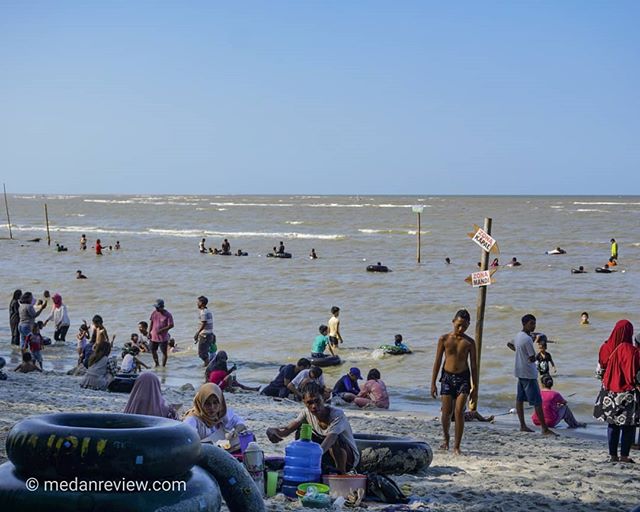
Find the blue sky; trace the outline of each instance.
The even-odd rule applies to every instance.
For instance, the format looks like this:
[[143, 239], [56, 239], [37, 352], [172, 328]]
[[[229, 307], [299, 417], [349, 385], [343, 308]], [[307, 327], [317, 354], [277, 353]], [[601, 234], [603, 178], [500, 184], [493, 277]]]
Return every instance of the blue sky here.
[[0, 6], [0, 167], [9, 191], [42, 193], [349, 194], [638, 194], [640, 189], [640, 30], [640, 2], [625, 1], [436, 2], [319, 1], [202, 2], [190, 1], [1, 1]]

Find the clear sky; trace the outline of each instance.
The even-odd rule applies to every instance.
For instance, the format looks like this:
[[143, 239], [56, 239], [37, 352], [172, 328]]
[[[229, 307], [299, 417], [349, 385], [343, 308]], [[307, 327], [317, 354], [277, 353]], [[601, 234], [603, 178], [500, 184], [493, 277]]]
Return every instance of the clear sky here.
[[331, 194], [640, 194], [640, 1], [345, 1], [120, 1], [0, 0], [0, 173], [10, 192], [60, 193]]

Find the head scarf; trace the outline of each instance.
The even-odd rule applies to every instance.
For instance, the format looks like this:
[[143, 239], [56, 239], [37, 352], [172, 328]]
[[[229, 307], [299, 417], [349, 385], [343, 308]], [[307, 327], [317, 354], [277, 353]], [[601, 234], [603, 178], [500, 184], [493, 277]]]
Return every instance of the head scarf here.
[[154, 373], [150, 372], [144, 372], [137, 378], [130, 395], [123, 413], [130, 414], [136, 414], [163, 417], [176, 418], [175, 412], [167, 404], [161, 393], [160, 379]]
[[602, 346], [600, 350], [599, 359], [601, 367], [605, 368], [605, 372], [603, 378], [603, 387], [607, 390], [615, 393], [619, 393], [633, 390], [635, 386], [636, 376], [640, 370], [640, 350], [633, 345], [633, 326], [628, 320], [620, 320], [615, 326], [609, 338]]
[[62, 298], [60, 294], [57, 293], [52, 296], [52, 300], [55, 308], [60, 308], [62, 304]]
[[[186, 412], [184, 417], [195, 416], [201, 420], [209, 428], [219, 424], [227, 412], [227, 408], [223, 393], [218, 385], [212, 383], [208, 383], [201, 386], [195, 396], [193, 402], [193, 407]], [[204, 405], [207, 400], [212, 395], [216, 396], [221, 405], [217, 414], [214, 417], [205, 413]]]
[[616, 324], [609, 337], [602, 345], [599, 352], [599, 363], [602, 368], [606, 368], [610, 358], [616, 348], [622, 343], [632, 343], [633, 331], [633, 325], [627, 320], [619, 320]]

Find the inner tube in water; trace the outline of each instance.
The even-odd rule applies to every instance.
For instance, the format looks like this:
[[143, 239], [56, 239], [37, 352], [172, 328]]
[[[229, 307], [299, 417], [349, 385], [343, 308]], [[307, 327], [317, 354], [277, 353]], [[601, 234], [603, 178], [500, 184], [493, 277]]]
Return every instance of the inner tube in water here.
[[372, 472], [396, 475], [420, 473], [427, 469], [433, 460], [432, 450], [428, 443], [407, 438], [400, 438], [381, 435], [353, 434], [361, 456], [360, 461], [356, 469], [360, 472]]
[[324, 367], [335, 366], [342, 364], [342, 361], [340, 357], [336, 355], [337, 356], [328, 356], [319, 358], [315, 358], [311, 357], [309, 358], [312, 365], [320, 367]]
[[411, 354], [411, 350], [406, 350], [401, 347], [398, 347], [394, 345], [382, 345], [378, 348], [381, 349], [384, 353], [392, 355], [396, 355]]
[[[135, 482], [136, 486], [146, 484], [150, 490], [152, 485], [160, 485], [160, 492], [111, 490], [100, 492], [87, 491], [83, 485], [97, 485], [108, 479], [100, 476], [94, 476], [90, 482], [82, 481], [86, 476], [82, 474], [77, 474], [78, 482], [74, 477], [65, 479], [64, 484], [70, 486], [65, 490], [55, 489], [44, 491], [42, 479], [37, 490], [31, 492], [27, 488], [27, 478], [18, 473], [11, 462], [0, 465], [0, 510], [15, 512], [39, 512], [43, 510], [52, 510], [56, 512], [101, 511], [138, 512], [165, 512], [170, 511], [191, 512], [219, 512], [222, 505], [222, 496], [216, 479], [205, 470], [197, 466], [182, 474], [177, 474], [171, 478], [155, 482], [151, 480]], [[125, 480], [116, 477], [109, 485], [131, 485], [132, 480]], [[102, 467], [107, 467], [110, 463], [105, 460]], [[183, 481], [186, 485], [179, 489]]]
[[280, 258], [288, 259], [292, 258], [292, 254], [290, 253], [284, 252], [286, 253], [269, 253], [265, 256], [267, 257]]
[[612, 273], [615, 272], [606, 267], [598, 267], [594, 269], [596, 273]]
[[584, 270], [582, 270], [573, 268], [571, 271], [572, 274], [575, 274], [588, 273]]
[[138, 374], [117, 374], [108, 385], [107, 390], [111, 392], [130, 393], [136, 381]]
[[389, 270], [387, 266], [383, 265], [370, 265], [366, 267], [366, 271], [369, 272], [389, 272]]
[[207, 444], [201, 444], [202, 453], [198, 465], [211, 474], [218, 482], [225, 501], [230, 512], [264, 512], [265, 508], [261, 493], [254, 481], [243, 465], [237, 461], [234, 457], [219, 447]]
[[239, 256], [248, 256], [248, 253], [246, 252], [242, 252], [239, 254], [237, 253], [234, 255]]
[[199, 439], [195, 430], [187, 425], [170, 419], [142, 415], [94, 413], [57, 413], [26, 418], [14, 425], [7, 436], [6, 449], [8, 457], [21, 476], [55, 480], [53, 479], [81, 476], [86, 479], [120, 478], [154, 480], [163, 479], [188, 472], [199, 459], [201, 451]]

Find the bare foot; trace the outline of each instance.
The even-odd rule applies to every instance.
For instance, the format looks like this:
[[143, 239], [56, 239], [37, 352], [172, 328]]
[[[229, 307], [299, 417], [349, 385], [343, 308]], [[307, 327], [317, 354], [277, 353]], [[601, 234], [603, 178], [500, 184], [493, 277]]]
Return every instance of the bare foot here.
[[439, 450], [446, 451], [450, 450], [449, 449], [449, 442], [447, 441], [445, 441], [439, 446]]
[[558, 437], [559, 435], [550, 429], [545, 429], [547, 430], [542, 431], [542, 435], [549, 436], [553, 436]]
[[522, 426], [520, 429], [521, 432], [533, 432], [535, 431], [526, 426]]
[[454, 448], [453, 453], [456, 456], [461, 456], [462, 454], [462, 453], [460, 449], [461, 448]]

